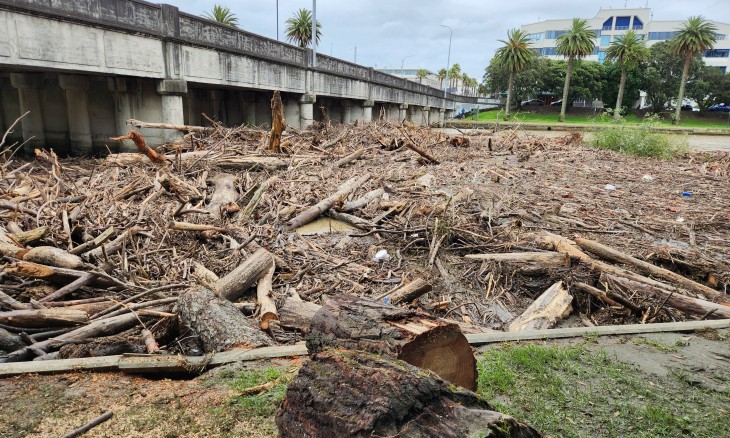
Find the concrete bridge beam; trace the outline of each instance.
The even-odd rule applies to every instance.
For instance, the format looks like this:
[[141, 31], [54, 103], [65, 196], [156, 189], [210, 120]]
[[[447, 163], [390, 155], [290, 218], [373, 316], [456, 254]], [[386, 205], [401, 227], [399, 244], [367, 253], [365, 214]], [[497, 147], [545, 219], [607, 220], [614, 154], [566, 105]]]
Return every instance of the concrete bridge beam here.
[[306, 128], [310, 126], [314, 123], [314, 104], [316, 101], [316, 95], [310, 94], [305, 94], [300, 97], [299, 101], [300, 117], [300, 126], [302, 129]]
[[362, 117], [361, 121], [368, 122], [372, 121], [373, 116], [372, 114], [374, 105], [374, 101], [371, 100], [367, 100], [362, 102]]
[[342, 101], [343, 112], [342, 123], [345, 124], [349, 124], [354, 121], [353, 114], [353, 105], [352, 100], [346, 99]]
[[442, 127], [444, 123], [445, 118], [445, 114], [446, 110], [442, 108], [438, 110], [440, 111], [439, 112], [438, 119], [439, 127]]
[[408, 104], [400, 104], [399, 109], [398, 122], [402, 122], [404, 120], [408, 117], [407, 111], [409, 106]]
[[41, 94], [43, 82], [41, 74], [17, 74], [13, 73], [10, 76], [12, 86], [18, 90], [18, 94], [21, 114], [28, 112], [30, 113], [21, 120], [22, 137], [26, 141], [25, 148], [25, 153], [32, 153], [34, 148], [40, 147], [41, 148], [46, 147], [46, 141], [44, 124], [42, 112], [42, 101]]
[[[183, 95], [187, 93], [187, 82], [183, 80], [174, 80], [166, 79], [158, 82], [157, 87], [157, 92], [161, 95], [162, 118], [162, 123], [179, 124], [184, 124]], [[164, 130], [163, 135], [164, 142], [171, 142], [182, 137], [182, 133], [175, 130]]]

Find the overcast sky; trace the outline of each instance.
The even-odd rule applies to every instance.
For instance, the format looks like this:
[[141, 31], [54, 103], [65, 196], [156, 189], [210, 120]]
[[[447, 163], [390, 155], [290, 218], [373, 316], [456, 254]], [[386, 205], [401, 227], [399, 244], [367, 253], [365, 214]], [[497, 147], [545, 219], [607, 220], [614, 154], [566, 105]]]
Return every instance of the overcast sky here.
[[[435, 71], [446, 66], [449, 41], [449, 30], [438, 25], [450, 25], [453, 30], [451, 63], [459, 63], [464, 71], [480, 80], [487, 64], [509, 29], [543, 20], [578, 17], [587, 18], [594, 17], [599, 8], [624, 8], [624, 0], [366, 0], [318, 0], [317, 5], [317, 19], [322, 25], [322, 37], [318, 51], [352, 62], [357, 45], [357, 63], [374, 67], [400, 67], [405, 56], [405, 67], [421, 67]], [[245, 30], [276, 39], [276, 0], [150, 0], [172, 4], [189, 13], [200, 14], [211, 9], [214, 3], [229, 7], [239, 18], [239, 26]], [[701, 15], [720, 22], [730, 23], [730, 0], [649, 0], [648, 4], [653, 10], [655, 20], [682, 20], [692, 15]], [[299, 8], [311, 8], [313, 0], [279, 0], [279, 39], [284, 40], [285, 21]], [[625, 0], [628, 7], [645, 7], [647, 0]]]

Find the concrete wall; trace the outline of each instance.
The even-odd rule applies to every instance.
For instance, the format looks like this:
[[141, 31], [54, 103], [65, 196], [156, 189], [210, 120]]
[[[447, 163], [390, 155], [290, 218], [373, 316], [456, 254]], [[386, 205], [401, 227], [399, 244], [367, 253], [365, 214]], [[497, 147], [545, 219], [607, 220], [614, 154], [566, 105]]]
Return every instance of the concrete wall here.
[[[317, 55], [317, 66], [313, 64], [311, 51], [275, 41], [181, 12], [175, 7], [134, 0], [0, 0], [0, 88], [2, 92], [0, 122], [6, 128], [22, 112], [31, 111], [12, 138], [31, 140], [27, 147], [48, 146], [70, 153], [100, 153], [122, 147], [109, 141], [109, 137], [126, 133], [128, 117], [151, 122], [201, 125], [206, 123], [201, 113], [226, 125], [253, 124], [264, 126], [270, 124], [270, 99], [274, 90], [281, 90], [288, 126], [303, 127], [323, 117], [323, 110], [331, 120], [346, 123], [378, 117], [380, 105], [386, 104], [389, 119], [397, 120], [405, 113], [417, 123], [425, 121], [418, 107], [453, 108], [457, 102], [470, 102], [476, 98], [446, 95], [439, 90], [324, 55]], [[151, 145], [171, 140], [177, 135], [175, 131], [143, 130], [143, 134]], [[411, 114], [397, 107], [403, 104], [411, 106]]]

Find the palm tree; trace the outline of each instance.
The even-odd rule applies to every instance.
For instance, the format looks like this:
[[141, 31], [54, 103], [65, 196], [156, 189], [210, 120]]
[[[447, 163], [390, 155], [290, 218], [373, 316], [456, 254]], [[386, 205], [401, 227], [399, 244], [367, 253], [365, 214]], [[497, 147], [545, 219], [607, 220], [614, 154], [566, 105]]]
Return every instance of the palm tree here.
[[678, 124], [681, 122], [681, 108], [690, 66], [692, 58], [698, 54], [707, 50], [711, 50], [716, 42], [716, 36], [717, 28], [712, 24], [708, 22], [701, 16], [695, 16], [688, 19], [672, 39], [673, 51], [676, 55], [684, 55], [685, 61], [679, 91], [676, 103], [676, 111], [673, 123]]
[[428, 70], [421, 68], [417, 71], [416, 77], [417, 76], [419, 79], [419, 83], [423, 84], [422, 83], [422, 80], [428, 76]]
[[443, 88], [443, 83], [445, 79], [447, 76], [447, 70], [444, 68], [443, 68], [438, 71], [437, 76], [439, 80], [441, 85], [440, 87]]
[[510, 105], [512, 97], [514, 81], [516, 73], [525, 70], [532, 61], [536, 53], [530, 47], [530, 43], [526, 33], [518, 29], [513, 29], [508, 32], [508, 36], [507, 40], [498, 40], [505, 44], [496, 51], [496, 58], [500, 67], [509, 71], [508, 92], [505, 110], [504, 120], [507, 121], [510, 117]]
[[580, 59], [591, 54], [595, 45], [594, 39], [595, 33], [589, 26], [586, 20], [582, 19], [574, 18], [571, 26], [565, 34], [560, 35], [557, 39], [556, 50], [557, 54], [568, 58], [561, 110], [559, 121], [564, 123], [568, 100], [570, 83], [573, 70], [573, 63], [576, 58]]
[[[287, 40], [298, 45], [299, 47], [304, 48], [308, 47], [312, 41], [312, 16], [311, 11], [303, 8], [297, 11], [292, 18], [289, 18], [286, 22], [286, 27], [285, 32]], [[321, 37], [321, 23], [317, 21], [316, 41], [318, 45]]]
[[225, 7], [215, 4], [210, 12], [204, 12], [203, 16], [208, 19], [213, 20], [225, 25], [233, 27], [237, 27], [238, 23], [238, 19], [234, 13], [227, 7]]
[[636, 68], [638, 64], [649, 59], [650, 55], [649, 49], [645, 47], [643, 38], [639, 37], [635, 30], [630, 30], [623, 35], [617, 36], [606, 51], [606, 60], [616, 61], [621, 68], [621, 75], [615, 111], [614, 116], [616, 120], [620, 119], [621, 108], [627, 76], [627, 72]]
[[467, 94], [467, 88], [469, 85], [470, 76], [466, 73], [463, 73], [461, 78], [462, 80], [462, 92], [463, 94]]
[[449, 73], [450, 82], [449, 87], [452, 88], [458, 88], [458, 82], [461, 75], [461, 69], [460, 65], [457, 63], [450, 68]]

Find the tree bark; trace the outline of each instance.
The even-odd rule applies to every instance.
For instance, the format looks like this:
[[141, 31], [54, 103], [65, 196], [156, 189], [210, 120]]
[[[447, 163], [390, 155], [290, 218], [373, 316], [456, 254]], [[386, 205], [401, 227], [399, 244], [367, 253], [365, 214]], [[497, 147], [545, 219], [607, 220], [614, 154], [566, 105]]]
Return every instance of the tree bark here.
[[390, 300], [391, 304], [409, 303], [413, 301], [432, 290], [432, 285], [421, 278], [417, 278], [411, 282], [398, 288], [390, 294], [388, 296]]
[[620, 120], [621, 116], [622, 103], [623, 97], [625, 90], [625, 85], [627, 77], [627, 72], [625, 66], [622, 70], [620, 79], [619, 90], [617, 98], [617, 101], [614, 113], [614, 120]]
[[278, 309], [279, 317], [279, 323], [283, 328], [294, 329], [298, 330], [303, 333], [308, 333], [311, 321], [322, 306], [314, 303], [302, 300], [295, 292], [291, 296], [287, 297], [282, 306]]
[[260, 326], [262, 330], [268, 330], [269, 326], [269, 321], [274, 320], [278, 320], [278, 314], [276, 306], [272, 296], [273, 288], [272, 286], [275, 269], [275, 264], [272, 257], [269, 267], [259, 278], [257, 285], [257, 300], [260, 310], [259, 312]]
[[307, 347], [311, 353], [316, 353], [328, 348], [337, 347], [361, 350], [402, 360], [416, 366], [433, 371], [446, 380], [472, 390], [476, 390], [476, 362], [472, 350], [458, 325], [449, 323], [421, 312], [392, 306], [387, 304], [348, 295], [338, 295], [330, 299], [314, 316], [307, 338]]
[[272, 125], [270, 133], [268, 151], [276, 153], [281, 153], [281, 137], [282, 133], [286, 128], [286, 121], [283, 112], [283, 106], [280, 93], [277, 89], [273, 95], [271, 103], [272, 119]]
[[569, 258], [566, 254], [558, 252], [525, 252], [521, 253], [501, 253], [479, 254], [469, 254], [464, 256], [467, 260], [472, 260], [492, 262], [502, 262], [519, 264], [534, 265], [553, 268], [564, 267], [570, 267], [570, 262]]
[[371, 173], [366, 173], [358, 178], [354, 177], [342, 184], [335, 193], [326, 198], [315, 205], [304, 210], [294, 218], [288, 222], [287, 227], [289, 230], [293, 230], [310, 222], [323, 213], [330, 209], [334, 204], [343, 200], [352, 192], [371, 178]]
[[297, 437], [458, 437], [473, 436], [506, 437], [540, 437], [538, 432], [513, 418], [497, 412], [489, 403], [472, 392], [457, 388], [436, 376], [403, 362], [355, 351], [332, 350], [317, 354], [303, 366], [295, 380], [289, 384], [286, 395], [276, 415], [276, 424], [282, 438]]
[[507, 100], [505, 106], [505, 111], [504, 120], [509, 122], [510, 116], [510, 108], [512, 97], [515, 72], [510, 72], [508, 86], [508, 93]]
[[677, 125], [681, 123], [681, 110], [682, 102], [684, 97], [686, 85], [688, 78], [689, 70], [693, 53], [688, 52], [686, 55], [680, 85], [680, 87], [676, 103], [675, 114], [673, 124]]
[[236, 176], [225, 173], [221, 173], [216, 175], [212, 178], [214, 186], [214, 191], [207, 209], [213, 219], [219, 220], [228, 215], [236, 212], [241, 208], [236, 204], [237, 194], [235, 186]]
[[230, 302], [217, 296], [212, 292], [206, 289], [194, 289], [185, 293], [180, 297], [178, 302], [180, 317], [185, 324], [197, 333], [206, 353], [218, 352], [235, 348], [250, 349], [273, 345], [272, 340], [261, 331], [256, 322], [247, 318]]
[[215, 292], [222, 297], [230, 301], [234, 301], [241, 297], [261, 276], [273, 263], [273, 259], [270, 253], [264, 248], [260, 248], [240, 265], [228, 274], [218, 280], [215, 284]]
[[558, 281], [549, 288], [534, 301], [522, 314], [509, 324], [507, 331], [540, 330], [551, 328], [556, 322], [569, 314], [572, 310], [572, 297], [564, 286], [562, 281]]
[[567, 108], [569, 92], [570, 84], [573, 70], [574, 56], [569, 56], [567, 63], [567, 68], [565, 81], [562, 100], [561, 108], [561, 112], [559, 118], [559, 122], [565, 122], [565, 117]]
[[24, 343], [19, 335], [11, 333], [4, 329], [0, 328], [0, 350], [1, 350], [7, 353], [15, 351], [26, 347], [26, 344]]
[[88, 322], [90, 317], [85, 311], [65, 308], [44, 308], [40, 309], [16, 310], [5, 312], [0, 312], [0, 323], [15, 327], [30, 328], [36, 327], [40, 328], [45, 327], [58, 327], [71, 326]]

